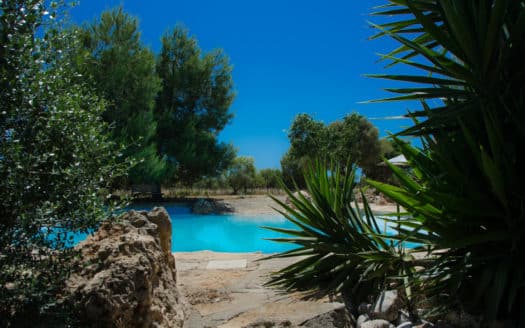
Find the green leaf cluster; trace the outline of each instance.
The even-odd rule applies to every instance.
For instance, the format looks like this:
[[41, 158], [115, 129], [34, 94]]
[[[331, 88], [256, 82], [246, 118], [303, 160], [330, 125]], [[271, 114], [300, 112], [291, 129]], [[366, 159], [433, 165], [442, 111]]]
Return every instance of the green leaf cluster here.
[[189, 186], [203, 176], [217, 176], [231, 164], [237, 152], [232, 145], [219, 142], [217, 136], [231, 120], [234, 116], [228, 111], [235, 97], [233, 89], [232, 68], [227, 57], [220, 49], [203, 54], [195, 38], [182, 26], [178, 26], [162, 37], [162, 46], [157, 63], [156, 71], [161, 80], [161, 89], [156, 100], [155, 117], [158, 124], [156, 138], [160, 153], [166, 156], [169, 164], [176, 172], [178, 180]]
[[166, 163], [162, 155], [157, 152], [156, 138], [157, 126], [153, 111], [156, 96], [160, 89], [160, 80], [155, 71], [155, 58], [153, 53], [141, 44], [138, 20], [126, 13], [120, 8], [110, 11], [104, 12], [98, 20], [77, 30], [82, 40], [82, 46], [78, 49], [77, 60], [80, 70], [95, 86], [99, 94], [108, 101], [107, 109], [102, 113], [103, 120], [111, 125], [112, 139], [119, 144], [127, 145], [123, 155], [132, 159], [137, 163], [130, 169], [129, 178], [131, 183], [145, 183], [160, 182], [164, 175]]
[[280, 188], [280, 182], [282, 179], [282, 175], [281, 170], [277, 169], [272, 169], [268, 168], [266, 169], [262, 169], [256, 173], [258, 174], [260, 183], [259, 182], [258, 186], [268, 189], [266, 190]]
[[255, 186], [256, 180], [256, 169], [254, 163], [254, 159], [251, 157], [245, 157], [242, 156], [235, 158], [232, 164], [227, 171], [227, 180], [233, 191], [235, 195], [242, 189], [246, 195], [247, 189]]
[[407, 115], [415, 118], [415, 125], [398, 135], [422, 136], [425, 149], [416, 149], [393, 138], [411, 164], [412, 174], [391, 167], [400, 182], [398, 187], [370, 181], [372, 185], [400, 204], [411, 214], [411, 218], [399, 230], [403, 237], [427, 245], [433, 255], [432, 265], [418, 274], [425, 287], [425, 295], [434, 299], [446, 309], [459, 305], [471, 312], [482, 315], [484, 320], [509, 320], [520, 326], [525, 325], [525, 266], [522, 260], [525, 256], [524, 175], [525, 123], [525, 85], [522, 80], [525, 75], [525, 3], [521, 1], [493, 0], [487, 1], [411, 1], [391, 1], [375, 14], [393, 16], [392, 22], [374, 26], [379, 30], [377, 37], [388, 36], [397, 41], [401, 46], [383, 57], [393, 65], [408, 66], [417, 70], [418, 74], [406, 75], [375, 75], [375, 77], [412, 83], [409, 87], [388, 90], [400, 95], [381, 101], [420, 100], [423, 107]]
[[107, 110], [101, 115], [111, 128], [113, 140], [126, 146], [124, 155], [133, 159], [136, 164], [130, 170], [127, 184], [155, 183], [168, 185], [178, 183], [190, 186], [201, 178], [218, 176], [231, 164], [236, 154], [236, 149], [230, 144], [218, 142], [218, 135], [231, 120], [233, 116], [229, 110], [235, 96], [232, 77], [232, 67], [227, 56], [220, 49], [202, 53], [195, 38], [184, 27], [178, 26], [163, 36], [161, 52], [156, 56], [141, 42], [138, 19], [126, 13], [120, 7], [103, 13], [99, 19], [80, 28], [74, 28], [82, 35], [82, 46], [77, 49], [75, 61], [83, 75], [93, 83], [101, 96], [108, 101]]
[[322, 121], [317, 121], [308, 114], [298, 114], [291, 125], [288, 135], [291, 147], [281, 160], [282, 171], [286, 184], [290, 187], [295, 183], [301, 188], [306, 187], [302, 172], [308, 164], [323, 154], [327, 158], [343, 168], [347, 163], [347, 159], [351, 158], [357, 165], [366, 170], [372, 169], [380, 160], [380, 143], [378, 137], [378, 131], [364, 116], [353, 113], [345, 116], [342, 120], [338, 120], [326, 125]]
[[[271, 227], [266, 228], [289, 236], [271, 240], [295, 244], [298, 248], [266, 258], [296, 258], [294, 263], [274, 273], [268, 285], [282, 288], [288, 291], [305, 291], [307, 297], [321, 297], [326, 295], [341, 293], [350, 314], [356, 314], [358, 302], [366, 301], [386, 288], [408, 287], [403, 280], [411, 276], [418, 261], [407, 251], [392, 241], [393, 236], [385, 236], [366, 199], [362, 207], [354, 201], [355, 183], [355, 165], [349, 165], [344, 169], [340, 166], [330, 166], [317, 161], [305, 170], [306, 190], [311, 197], [306, 196], [302, 193], [294, 193], [283, 185], [290, 202], [285, 202], [273, 197], [279, 206], [276, 210], [296, 226], [296, 230]], [[409, 296], [409, 292], [404, 293]]]
[[85, 84], [72, 61], [72, 49], [78, 48], [78, 35], [61, 29], [62, 4], [47, 5], [41, 1], [27, 0], [5, 0], [0, 3], [0, 100], [0, 326], [27, 326], [37, 321], [65, 323], [70, 319], [64, 305], [56, 301], [71, 268], [69, 260], [77, 254], [71, 247], [71, 233], [89, 231], [111, 215], [114, 205], [108, 202], [109, 190], [112, 181], [125, 173], [126, 164], [116, 164], [120, 148], [111, 140], [101, 116], [107, 105], [89, 85]]

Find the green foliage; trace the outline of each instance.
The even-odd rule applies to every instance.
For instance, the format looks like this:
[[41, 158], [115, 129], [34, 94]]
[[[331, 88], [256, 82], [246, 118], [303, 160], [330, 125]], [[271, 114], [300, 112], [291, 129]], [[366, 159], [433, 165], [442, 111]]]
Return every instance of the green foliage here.
[[227, 172], [227, 177], [229, 185], [233, 188], [234, 195], [241, 189], [246, 193], [247, 189], [255, 185], [256, 179], [256, 169], [254, 163], [254, 159], [250, 157], [241, 157], [243, 156], [235, 158], [235, 159], [230, 167]]
[[306, 183], [304, 179], [303, 171], [306, 166], [306, 163], [309, 161], [307, 157], [296, 158], [291, 155], [290, 150], [284, 154], [280, 161], [283, 180], [284, 184], [290, 188], [297, 186], [297, 188], [302, 189], [306, 188]]
[[290, 188], [294, 180], [300, 189], [305, 187], [305, 183], [302, 177], [303, 171], [310, 162], [322, 154], [335, 163], [342, 167], [346, 166], [348, 158], [352, 158], [362, 168], [366, 170], [375, 166], [379, 160], [380, 145], [378, 139], [378, 130], [364, 117], [355, 113], [346, 116], [341, 120], [335, 121], [328, 125], [314, 119], [307, 114], [298, 114], [293, 122], [288, 136], [290, 140], [291, 146], [289, 150], [281, 160], [281, 164], [285, 182]]
[[525, 217], [523, 213], [525, 176], [522, 169], [525, 165], [522, 154], [525, 147], [525, 86], [523, 82], [525, 50], [525, 3], [521, 1], [392, 1], [377, 14], [394, 16], [394, 21], [377, 27], [380, 31], [379, 36], [388, 35], [400, 43], [400, 47], [384, 57], [394, 64], [406, 65], [419, 70], [420, 74], [404, 75], [379, 75], [374, 77], [417, 83], [416, 86], [390, 90], [401, 95], [385, 101], [409, 99], [423, 100], [423, 108], [409, 115], [422, 120], [399, 134], [421, 136], [425, 139], [425, 150], [417, 150], [394, 139], [411, 164], [413, 175], [392, 167], [402, 186], [396, 187], [373, 182], [369, 182], [411, 212], [411, 219], [402, 225], [400, 230], [405, 238], [427, 244], [435, 256], [432, 267], [420, 272], [419, 277], [425, 285], [426, 295], [437, 298], [446, 307], [459, 303], [470, 311], [482, 314], [485, 320], [504, 319], [516, 320], [520, 326], [525, 325], [525, 266], [522, 260], [525, 256]]
[[56, 3], [47, 8], [41, 1], [21, 0], [5, 0], [0, 2], [0, 38], [2, 42], [0, 49], [0, 269], [0, 326], [52, 325], [48, 320], [56, 320], [62, 324], [67, 324], [67, 315], [57, 303], [57, 295], [69, 273], [68, 260], [76, 255], [64, 230], [75, 232], [91, 229], [108, 216], [112, 208], [106, 202], [110, 181], [123, 173], [124, 166], [114, 164], [119, 150], [106, 135], [107, 127], [99, 118], [107, 106], [83, 81], [71, 63], [70, 51], [78, 46], [75, 33], [65, 33], [58, 28], [61, 24], [56, 15], [64, 8]]
[[319, 154], [320, 150], [322, 152], [327, 150], [329, 134], [324, 123], [319, 121], [315, 121], [310, 115], [303, 113], [296, 116], [290, 128], [288, 136], [291, 146], [290, 151], [290, 155], [295, 158], [307, 157], [312, 158], [316, 158]]
[[389, 138], [383, 138], [379, 140], [380, 156], [381, 158], [388, 159], [393, 158], [397, 156], [402, 154], [400, 147], [393, 141]]
[[263, 169], [258, 172], [258, 176], [260, 176], [261, 183], [260, 186], [266, 188], [267, 190], [272, 189], [280, 188], [280, 182], [282, 179], [282, 174], [280, 170], [276, 169]]
[[278, 286], [289, 291], [308, 291], [310, 297], [321, 297], [328, 294], [342, 293], [346, 304], [350, 311], [354, 313], [357, 302], [367, 300], [369, 296], [376, 295], [381, 289], [400, 285], [399, 281], [391, 278], [411, 274], [414, 258], [386, 240], [366, 200], [362, 208], [353, 202], [355, 183], [355, 166], [344, 170], [339, 166], [334, 169], [318, 163], [305, 170], [305, 179], [308, 192], [311, 196], [311, 200], [300, 193], [295, 195], [290, 189], [284, 188], [291, 202], [290, 206], [276, 198], [272, 198], [280, 205], [280, 213], [297, 226], [296, 230], [266, 227], [271, 230], [287, 234], [290, 237], [274, 239], [274, 241], [292, 243], [299, 246], [295, 249], [268, 257], [269, 258], [287, 258], [301, 256], [299, 260], [274, 274], [268, 285]]
[[328, 144], [327, 149], [330, 154], [330, 158], [341, 166], [345, 165], [348, 158], [355, 159], [357, 165], [365, 170], [375, 166], [378, 162], [380, 151], [380, 146], [378, 138], [378, 130], [365, 117], [355, 113], [353, 113], [344, 117], [342, 121], [335, 121], [328, 126]]
[[165, 173], [165, 160], [157, 154], [157, 147], [155, 143], [157, 125], [153, 113], [155, 98], [160, 88], [160, 81], [155, 72], [155, 59], [151, 51], [141, 44], [138, 20], [124, 12], [121, 7], [113, 10], [102, 13], [100, 19], [81, 29], [83, 44], [77, 56], [77, 62], [83, 74], [91, 78], [100, 94], [108, 101], [108, 106], [102, 116], [107, 123], [111, 124], [113, 137], [116, 142], [126, 145], [125, 154], [139, 163], [133, 167], [129, 173], [130, 183], [144, 183], [159, 182]]
[[157, 99], [155, 114], [158, 124], [156, 139], [161, 153], [167, 157], [179, 180], [190, 185], [202, 176], [214, 176], [226, 169], [233, 161], [236, 152], [232, 145], [217, 142], [217, 136], [233, 117], [229, 110], [235, 96], [231, 74], [232, 68], [228, 59], [220, 49], [203, 55], [195, 38], [189, 35], [187, 30], [179, 26], [162, 37], [162, 47], [157, 64], [157, 72], [161, 80], [161, 89]]
[[[366, 178], [388, 183], [392, 184], [397, 183], [392, 171], [385, 165], [376, 165], [380, 163], [379, 162], [375, 165], [371, 165], [365, 170]], [[401, 151], [398, 145], [389, 138], [383, 138], [379, 140], [379, 149], [380, 158], [386, 160], [393, 158], [399, 155], [401, 155]]]
[[228, 189], [229, 185], [228, 180], [225, 174], [222, 174], [217, 176], [211, 177], [204, 177], [200, 179], [195, 183], [194, 183], [192, 187], [195, 188], [213, 190], [218, 191], [216, 190], [223, 189]]

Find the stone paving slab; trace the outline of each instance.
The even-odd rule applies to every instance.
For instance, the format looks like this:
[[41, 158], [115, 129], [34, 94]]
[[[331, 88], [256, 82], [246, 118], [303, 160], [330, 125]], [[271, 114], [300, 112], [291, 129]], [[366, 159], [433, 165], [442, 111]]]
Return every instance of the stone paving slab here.
[[[192, 305], [192, 309], [183, 328], [217, 328], [263, 327], [263, 326], [299, 328], [302, 323], [343, 305], [327, 298], [319, 300], [304, 300], [302, 293], [288, 293], [284, 294], [279, 290], [264, 286], [273, 272], [277, 271], [299, 259], [274, 259], [259, 261], [266, 254], [254, 253], [218, 253], [206, 251], [187, 253], [175, 253], [177, 264], [180, 290]], [[229, 263], [228, 267], [232, 267], [236, 261], [242, 266], [230, 269], [213, 269], [218, 263], [223, 268], [225, 263]], [[310, 327], [326, 327], [318, 324]]]
[[197, 262], [186, 262], [178, 261], [180, 262], [176, 262], [176, 269], [179, 271], [183, 271], [199, 269], [203, 268], [203, 265]]
[[237, 260], [215, 260], [209, 261], [206, 267], [206, 269], [212, 270], [215, 269], [242, 269], [246, 268], [247, 264], [247, 260], [245, 259], [241, 259]]

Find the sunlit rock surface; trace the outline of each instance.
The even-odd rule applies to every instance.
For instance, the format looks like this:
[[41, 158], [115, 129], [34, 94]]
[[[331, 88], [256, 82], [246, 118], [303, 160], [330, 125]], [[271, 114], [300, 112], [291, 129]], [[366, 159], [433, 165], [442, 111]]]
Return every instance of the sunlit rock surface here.
[[77, 268], [68, 281], [69, 301], [75, 305], [83, 326], [94, 327], [182, 327], [186, 308], [176, 285], [176, 274], [175, 261], [171, 252], [171, 221], [168, 214], [164, 208], [155, 208], [150, 212], [138, 212], [133, 210], [121, 216], [119, 223], [104, 223], [96, 233], [77, 246], [82, 255]]

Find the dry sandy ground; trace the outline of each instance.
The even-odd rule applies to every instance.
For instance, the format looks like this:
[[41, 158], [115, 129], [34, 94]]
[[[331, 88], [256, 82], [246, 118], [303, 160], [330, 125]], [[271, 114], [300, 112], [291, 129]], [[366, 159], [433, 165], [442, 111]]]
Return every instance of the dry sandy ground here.
[[[221, 253], [206, 251], [199, 252], [175, 253], [179, 285], [182, 292], [192, 306], [190, 318], [184, 327], [189, 328], [218, 327], [222, 328], [261, 327], [299, 327], [304, 321], [342, 306], [342, 304], [325, 299], [314, 301], [305, 301], [299, 293], [284, 294], [265, 286], [270, 274], [292, 263], [293, 259], [276, 259], [260, 261], [265, 255], [258, 253]], [[271, 207], [278, 207], [276, 203], [267, 196], [232, 196], [228, 197], [216, 197], [230, 204], [235, 208], [235, 213], [247, 216], [265, 214], [279, 214]], [[238, 260], [247, 259], [247, 268], [214, 270], [206, 269], [208, 262], [212, 260]], [[379, 206], [372, 203], [372, 210], [377, 213], [389, 213], [397, 211], [395, 205]], [[283, 201], [285, 196], [277, 196]]]
[[[279, 208], [279, 205], [269, 197], [265, 195], [251, 195], [249, 196], [232, 196], [228, 197], [222, 196], [216, 198], [222, 200], [227, 203], [231, 204], [235, 209], [235, 213], [248, 216], [252, 215], [267, 214], [278, 214], [274, 208]], [[394, 204], [384, 205], [370, 204], [372, 211], [379, 214], [392, 213], [396, 211], [396, 207]], [[280, 200], [284, 202], [286, 196], [275, 196]]]

